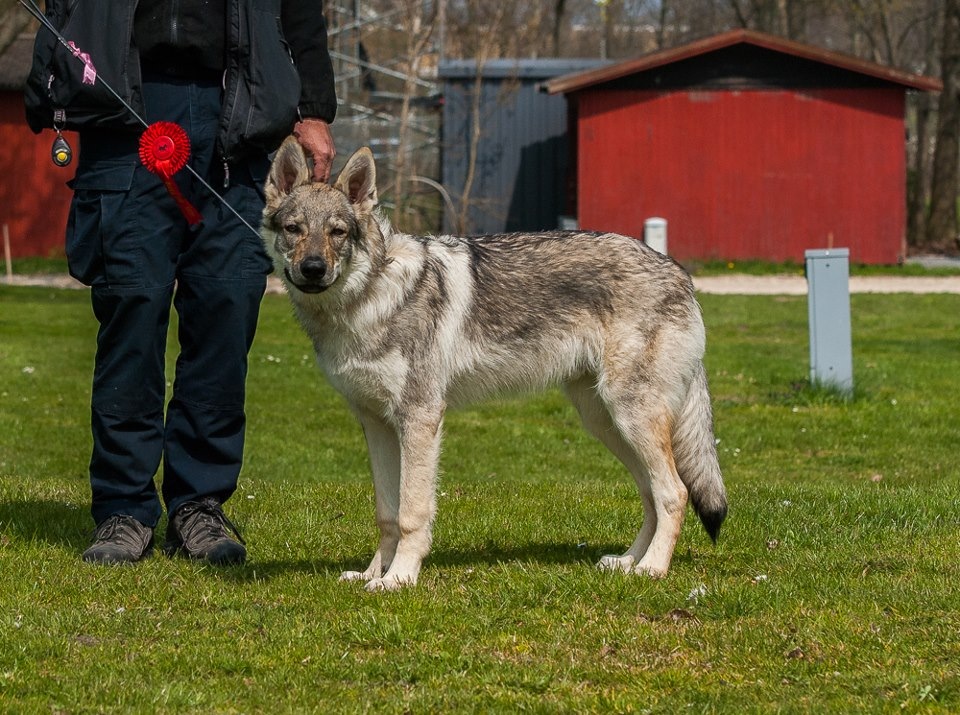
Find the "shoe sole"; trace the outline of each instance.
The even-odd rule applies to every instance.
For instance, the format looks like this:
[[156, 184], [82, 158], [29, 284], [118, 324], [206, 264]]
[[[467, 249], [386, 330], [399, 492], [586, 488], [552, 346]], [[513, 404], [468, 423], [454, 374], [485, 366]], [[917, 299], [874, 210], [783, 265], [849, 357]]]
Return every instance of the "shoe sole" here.
[[[212, 549], [209, 553], [201, 555], [190, 554], [181, 544], [166, 544], [163, 548], [164, 553], [171, 558], [176, 557], [182, 557], [194, 561], [208, 563], [212, 565], [221, 566], [239, 565], [245, 563], [246, 559], [246, 552], [244, 548], [242, 553], [218, 553], [216, 548]], [[233, 548], [228, 551], [235, 551]]]
[[82, 554], [82, 562], [95, 565], [105, 565], [109, 566], [129, 564], [135, 564], [147, 558], [152, 555], [152, 546], [146, 550], [138, 557], [134, 558], [122, 557], [107, 555], [102, 556], [94, 555], [88, 555], [87, 551]]

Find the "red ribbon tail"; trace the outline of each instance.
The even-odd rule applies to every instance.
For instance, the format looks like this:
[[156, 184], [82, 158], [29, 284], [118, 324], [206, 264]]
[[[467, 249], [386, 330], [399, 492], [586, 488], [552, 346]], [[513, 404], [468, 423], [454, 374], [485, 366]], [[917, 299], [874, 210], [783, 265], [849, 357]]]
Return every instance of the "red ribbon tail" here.
[[181, 212], [191, 227], [197, 225], [202, 221], [202, 217], [199, 212], [182, 193], [171, 177], [165, 177], [163, 181], [168, 191], [178, 206]]

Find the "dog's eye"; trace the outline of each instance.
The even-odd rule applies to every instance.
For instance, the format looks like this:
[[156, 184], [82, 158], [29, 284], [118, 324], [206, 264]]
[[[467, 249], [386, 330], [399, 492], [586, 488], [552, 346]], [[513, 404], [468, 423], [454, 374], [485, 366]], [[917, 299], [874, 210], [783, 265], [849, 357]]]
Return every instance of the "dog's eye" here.
[[329, 229], [330, 235], [334, 237], [340, 238], [345, 236], [347, 232], [345, 228], [340, 226], [334, 226]]
[[285, 232], [296, 234], [299, 233], [299, 225], [295, 223], [289, 223], [283, 226]]

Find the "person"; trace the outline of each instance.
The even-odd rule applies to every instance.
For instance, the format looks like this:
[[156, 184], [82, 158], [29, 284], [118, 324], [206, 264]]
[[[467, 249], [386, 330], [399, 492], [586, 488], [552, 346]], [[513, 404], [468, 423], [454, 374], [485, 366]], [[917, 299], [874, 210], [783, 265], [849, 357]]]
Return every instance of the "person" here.
[[[292, 132], [312, 157], [314, 179], [327, 181], [335, 150], [329, 126], [337, 109], [323, 10], [320, 0], [134, 0], [100, 3], [47, 0], [46, 16], [73, 46], [65, 49], [48, 30], [40, 28], [25, 94], [27, 119], [34, 131], [49, 127], [79, 130], [79, 153], [65, 247], [71, 274], [90, 287], [93, 312], [99, 324], [91, 398], [92, 455], [89, 467], [95, 533], [82, 560], [102, 564], [137, 561], [150, 553], [164, 501], [169, 516], [164, 550], [215, 564], [240, 563], [247, 557], [243, 540], [222, 509], [236, 488], [244, 447], [247, 361], [271, 264], [256, 232], [264, 202], [262, 187], [269, 168], [268, 155]], [[249, 225], [245, 224], [185, 169], [173, 179], [203, 220], [192, 227], [160, 179], [139, 162], [138, 141], [143, 128], [129, 108], [151, 124], [160, 120], [178, 123], [190, 138], [190, 165]], [[172, 303], [177, 313], [179, 348], [171, 396], [166, 406], [165, 352]], [[130, 107], [125, 108], [92, 74], [105, 81]], [[161, 495], [153, 478], [163, 463]]]

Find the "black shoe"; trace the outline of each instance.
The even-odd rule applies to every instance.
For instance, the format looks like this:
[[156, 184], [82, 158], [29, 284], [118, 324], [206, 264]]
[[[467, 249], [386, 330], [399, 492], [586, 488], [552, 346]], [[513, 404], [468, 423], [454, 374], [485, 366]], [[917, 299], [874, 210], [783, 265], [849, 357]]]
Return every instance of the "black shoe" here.
[[153, 544], [153, 530], [131, 516], [119, 514], [110, 517], [98, 525], [94, 533], [93, 544], [83, 553], [82, 558], [85, 562], [105, 564], [130, 563], [138, 561], [151, 551]]
[[246, 556], [244, 542], [238, 530], [225, 515], [219, 502], [215, 499], [208, 497], [199, 500], [185, 503], [170, 518], [164, 550], [169, 556], [182, 551], [191, 559], [203, 560], [215, 565], [235, 564], [244, 563]]

